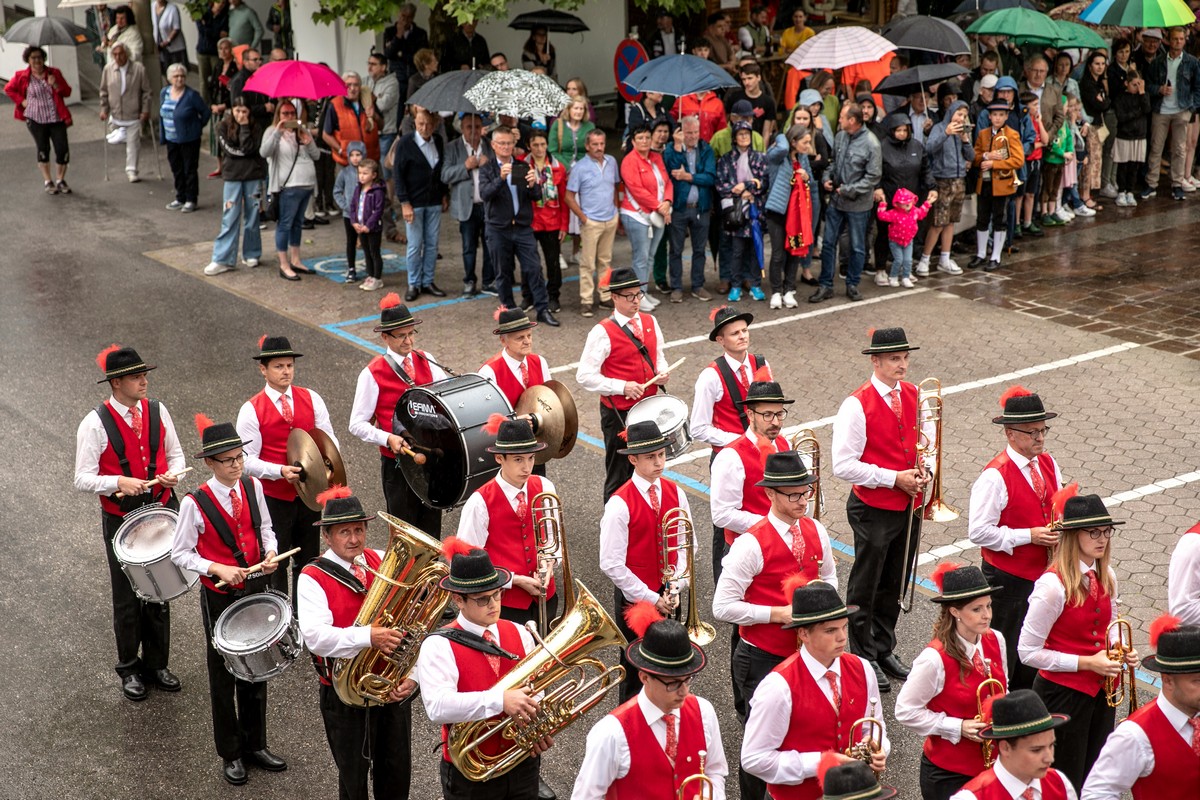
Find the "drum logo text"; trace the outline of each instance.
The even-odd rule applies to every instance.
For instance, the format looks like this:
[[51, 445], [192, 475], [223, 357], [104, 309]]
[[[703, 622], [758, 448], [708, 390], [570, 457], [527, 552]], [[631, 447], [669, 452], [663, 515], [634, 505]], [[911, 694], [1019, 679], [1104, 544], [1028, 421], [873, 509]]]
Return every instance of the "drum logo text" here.
[[434, 417], [438, 416], [436, 408], [433, 404], [421, 402], [414, 400], [410, 400], [407, 405], [408, 414], [411, 417], [423, 416]]

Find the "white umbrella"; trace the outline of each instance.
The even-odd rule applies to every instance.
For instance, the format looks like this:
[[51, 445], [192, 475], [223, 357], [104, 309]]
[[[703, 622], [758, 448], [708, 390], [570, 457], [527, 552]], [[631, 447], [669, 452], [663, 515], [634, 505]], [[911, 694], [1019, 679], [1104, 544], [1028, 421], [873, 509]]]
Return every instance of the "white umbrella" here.
[[518, 118], [537, 118], [558, 115], [571, 99], [550, 77], [523, 70], [513, 70], [491, 72], [463, 94], [478, 110]]
[[866, 28], [858, 26], [829, 28], [814, 36], [801, 45], [787, 58], [786, 63], [800, 70], [840, 69], [851, 65], [878, 61], [896, 49], [896, 45]]

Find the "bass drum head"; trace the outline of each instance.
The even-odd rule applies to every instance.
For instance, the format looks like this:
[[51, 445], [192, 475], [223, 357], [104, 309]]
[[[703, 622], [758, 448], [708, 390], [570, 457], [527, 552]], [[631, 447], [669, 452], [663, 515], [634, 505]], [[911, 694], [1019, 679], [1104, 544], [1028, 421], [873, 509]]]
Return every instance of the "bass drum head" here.
[[286, 598], [273, 592], [263, 592], [244, 597], [229, 606], [219, 618], [213, 631], [214, 647], [220, 652], [231, 655], [239, 655], [256, 652], [279, 640], [290, 626], [292, 621], [291, 607]]
[[669, 436], [688, 421], [688, 409], [686, 403], [677, 397], [666, 394], [656, 394], [639, 401], [629, 411], [626, 417], [626, 426], [637, 422], [652, 421], [657, 425], [664, 436]]
[[116, 557], [121, 563], [144, 565], [155, 561], [170, 552], [179, 513], [172, 509], [157, 505], [143, 508], [129, 514], [114, 536], [113, 547]]

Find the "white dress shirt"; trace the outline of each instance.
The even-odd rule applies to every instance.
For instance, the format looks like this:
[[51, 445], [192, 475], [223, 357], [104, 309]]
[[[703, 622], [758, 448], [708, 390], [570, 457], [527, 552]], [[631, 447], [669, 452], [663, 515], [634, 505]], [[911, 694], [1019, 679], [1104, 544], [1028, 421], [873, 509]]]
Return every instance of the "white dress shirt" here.
[[[1155, 755], [1150, 742], [1143, 729], [1135, 723], [1125, 720], [1120, 723], [1108, 738], [1098, 758], [1087, 776], [1082, 792], [1082, 800], [1119, 800], [1124, 792], [1128, 792], [1135, 782], [1150, 775], [1155, 769]], [[1190, 750], [1193, 732], [1187, 713], [1175, 707], [1161, 692], [1154, 701]], [[1193, 786], [1192, 797], [1200, 789]]]
[[[1018, 655], [1023, 664], [1036, 669], [1057, 672], [1079, 672], [1079, 656], [1045, 648], [1046, 640], [1054, 624], [1062, 613], [1066, 604], [1066, 593], [1064, 585], [1058, 576], [1047, 571], [1036, 581], [1030, 597], [1029, 608], [1018, 642]], [[1106, 626], [1118, 617], [1118, 595], [1114, 588], [1111, 606], [1111, 617]], [[1085, 572], [1094, 568], [1081, 561], [1079, 567], [1086, 585], [1089, 580]], [[1116, 587], [1116, 576], [1110, 567], [1110, 573]], [[1098, 633], [1098, 637], [1103, 641], [1104, 633]]]
[[[942, 655], [932, 647], [925, 647], [913, 663], [910, 675], [904, 682], [895, 703], [895, 717], [898, 722], [922, 736], [937, 736], [956, 744], [961, 740], [963, 718], [954, 718], [943, 712], [936, 712], [928, 708], [928, 703], [945, 689], [946, 675]], [[974, 645], [968, 642], [956, 633], [959, 644], [969, 662], [978, 651], [986, 666], [988, 662], [982, 647], [982, 636]], [[1009, 667], [1004, 636], [998, 631], [993, 630], [999, 646], [1004, 676], [1008, 675]], [[956, 671], [954, 679], [959, 679]], [[1002, 676], [988, 675], [997, 678]]]
[[436, 167], [440, 159], [436, 146], [432, 137], [428, 139], [423, 138], [418, 132], [414, 131], [414, 141], [432, 169]]
[[[971, 489], [968, 519], [968, 539], [979, 547], [1011, 554], [1016, 547], [1031, 544], [1030, 528], [1013, 528], [999, 525], [1000, 516], [1008, 503], [1008, 491], [1003, 477], [997, 468], [986, 468], [976, 480]], [[1029, 466], [1032, 461], [1008, 446], [1005, 452], [1029, 485], [1033, 487]], [[1054, 465], [1056, 485], [1063, 486], [1063, 478], [1057, 462], [1051, 459]]]
[[[599, 566], [631, 604], [644, 600], [655, 603], [661, 595], [652, 587], [645, 585], [626, 565], [629, 542], [629, 528], [630, 510], [620, 495], [614, 494], [606, 503], [600, 525], [599, 552]], [[649, 489], [651, 484], [635, 472], [632, 478], [634, 486], [646, 504], [650, 508]], [[686, 493], [680, 489], [678, 493], [679, 505], [690, 519], [690, 510]], [[681, 551], [676, 551], [674, 564], [678, 570], [684, 566], [685, 556]], [[663, 502], [662, 481], [654, 481], [660, 502]], [[655, 531], [637, 531], [638, 536], [656, 536]], [[687, 584], [687, 580], [679, 581], [681, 591]], [[703, 563], [697, 549], [696, 563]]]
[[[621, 397], [624, 393], [625, 381], [617, 378], [608, 378], [601, 374], [601, 368], [611, 352], [609, 335], [604, 325], [596, 324], [589, 333], [577, 369], [576, 380], [585, 390], [604, 395], [616, 395]], [[642, 315], [653, 321], [658, 349], [655, 370], [657, 374], [664, 373], [668, 365], [664, 353], [665, 335], [661, 326], [651, 314]], [[630, 324], [631, 318], [614, 311], [611, 318], [621, 327]], [[636, 358], [642, 359], [640, 352]]]
[[[298, 621], [305, 645], [313, 654], [328, 658], [347, 658], [355, 656], [371, 645], [371, 626], [359, 626], [337, 627], [333, 625], [333, 616], [325, 590], [316, 579], [301, 572], [297, 585], [297, 599]], [[331, 550], [327, 550], [321, 557], [351, 572], [353, 566]], [[378, 555], [383, 556], [382, 551], [375, 550]]]
[[[740, 454], [732, 448], [725, 447], [715, 458], [710, 469], [710, 511], [713, 524], [742, 535], [760, 521], [763, 516], [742, 509], [745, 478], [745, 468]], [[759, 439], [752, 430], [746, 430], [746, 436], [757, 446]]]
[[[764, 569], [764, 561], [760, 544], [754, 536], [737, 536], [722, 563], [722, 572], [714, 592], [713, 613], [716, 620], [738, 625], [757, 625], [770, 623], [771, 606], [752, 604], [744, 600], [745, 594], [752, 581]], [[820, 540], [822, 551], [819, 578], [837, 588], [838, 581], [828, 533], [820, 522], [814, 520]], [[787, 548], [790, 557], [793, 539], [790, 527], [771, 510], [766, 517]]]
[[1180, 618], [1185, 625], [1200, 625], [1200, 533], [1185, 533], [1180, 539], [1171, 557], [1168, 578], [1168, 607], [1171, 614]]
[[[832, 443], [832, 463], [834, 476], [853, 484], [867, 488], [894, 488], [897, 471], [861, 461], [867, 440], [865, 413], [857, 396], [850, 395], [842, 403], [834, 420]], [[870, 382], [886, 405], [890, 407], [890, 394], [897, 386], [888, 386], [872, 374]], [[928, 421], [922, 428], [929, 442], [936, 443], [936, 424]]]
[[[1028, 785], [1016, 777], [1005, 768], [1001, 760], [997, 759], [993, 767], [998, 780], [1013, 800], [1020, 800], [1026, 789], [1032, 788], [1035, 800], [1042, 800], [1041, 779], [1034, 778]], [[1077, 800], [1077, 796], [1072, 784], [1062, 773], [1057, 773], [1064, 787], [1068, 800]], [[978, 800], [973, 792], [964, 789], [951, 796], [951, 800]]]
[[[490, 514], [482, 495], [478, 490], [473, 492], [463, 506], [456, 535], [469, 544], [480, 549], [486, 549], [490, 533]], [[521, 487], [514, 486], [497, 473], [493, 480], [501, 489], [515, 513], [518, 508], [517, 494], [526, 491], [526, 501], [532, 510], [534, 497], [528, 492], [528, 483]], [[548, 478], [542, 477], [542, 492], [557, 493], [554, 485]], [[561, 540], [556, 551], [556, 559], [561, 557]], [[513, 587], [511, 578], [505, 585], [505, 589]]]
[[[200, 535], [205, 530], [205, 520], [195, 500], [188, 494], [181, 502], [171, 550], [171, 559], [178, 567], [191, 570], [202, 575], [208, 575], [210, 567], [214, 562], [199, 555], [195, 548]], [[259, 513], [262, 557], [277, 550], [277, 542], [259, 479], [251, 478]], [[232, 516], [232, 502], [230, 496], [233, 489], [240, 486], [240, 481], [229, 488], [214, 477], [206, 482], [222, 508]], [[248, 502], [249, 498], [243, 498], [243, 502]]]
[[[247, 401], [240, 408], [236, 423], [236, 431], [244, 442], [243, 448], [246, 454], [245, 472], [253, 477], [264, 479], [282, 479], [281, 467], [285, 465], [263, 461], [259, 456], [262, 450], [262, 440], [257, 413], [251, 402]], [[315, 391], [308, 390], [312, 401], [316, 427], [331, 437], [335, 446], [341, 448], [333, 429], [325, 402]], [[263, 390], [279, 412], [283, 413], [281, 399], [285, 394], [294, 413], [296, 407], [291, 385], [282, 394], [268, 385]]]
[[[693, 439], [704, 442], [710, 445], [723, 447], [738, 438], [742, 434], [728, 432], [714, 426], [713, 421], [714, 405], [725, 396], [726, 390], [724, 382], [717, 368], [709, 366], [702, 369], [696, 381], [690, 420], [690, 431]], [[738, 361], [725, 352], [719, 357], [724, 359], [736, 377], [739, 371], [744, 365], [748, 381], [752, 382], [754, 378], [749, 362], [748, 350], [743, 361]]]
[[[387, 440], [392, 431], [375, 426], [375, 415], [379, 392], [379, 387], [369, 367], [364, 367], [358, 378], [349, 424], [349, 432], [364, 442], [382, 447], [387, 447]], [[425, 352], [431, 371], [433, 383], [449, 377], [445, 371], [432, 362], [436, 360], [432, 354]], [[403, 358], [389, 350], [385, 357], [398, 374], [403, 374], [402, 365]]]
[[[596, 723], [588, 733], [584, 758], [578, 770], [570, 800], [604, 800], [610, 787], [614, 782], [627, 776], [631, 767], [631, 751], [620, 721], [609, 713]], [[723, 800], [725, 796], [725, 778], [728, 773], [728, 766], [721, 738], [718, 718], [712, 704], [705, 699], [697, 696], [704, 731], [706, 756], [705, 773], [713, 782], [713, 800]], [[643, 691], [637, 695], [637, 704], [658, 744], [665, 752], [667, 730], [663, 711], [651, 702]], [[697, 773], [699, 764], [687, 765], [677, 764], [677, 771], [684, 775]]]
[[[525, 360], [529, 365], [529, 370], [532, 378], [535, 365], [540, 365], [542, 375], [545, 380], [550, 380], [550, 368], [546, 359], [539, 355], [531, 353]], [[521, 378], [520, 367], [523, 362], [512, 357], [508, 354], [507, 350], [503, 350], [501, 354], [503, 363], [510, 369], [514, 378], [523, 385]], [[477, 370], [477, 374], [488, 379], [499, 386], [499, 381], [490, 364], [485, 364]]]
[[[753, 696], [742, 745], [741, 764], [746, 771], [767, 783], [793, 785], [815, 777], [822, 753], [818, 751], [804, 752], [780, 749], [789, 729], [792, 710], [792, 689], [781, 673], [771, 672], [760, 683]], [[835, 659], [831, 667], [821, 664], [802, 645], [799, 651], [801, 660], [832, 706], [833, 694], [825, 673], [831, 670], [836, 673], [840, 689], [844, 685], [840, 659]], [[874, 672], [867, 662], [859, 658], [866, 680], [868, 701], [881, 697]], [[881, 735], [884, 754], [890, 753], [890, 741], [886, 736], [886, 721]], [[877, 703], [873, 713], [867, 714], [883, 719], [882, 709]]]
[[[421, 696], [429, 721], [441, 725], [485, 719], [503, 713], [503, 690], [496, 688], [474, 692], [462, 692], [458, 691], [459, 669], [449, 640], [443, 636], [427, 636], [422, 643], [413, 675], [421, 688]], [[456, 621], [466, 631], [483, 637], [485, 628], [469, 621], [460, 613]], [[527, 629], [517, 626], [526, 654], [535, 647], [534, 640]], [[487, 628], [499, 646], [500, 638], [498, 626], [494, 624]]]
[[[74, 485], [77, 490], [102, 495], [110, 495], [118, 491], [118, 479], [121, 474], [101, 475], [99, 471], [99, 461], [108, 444], [108, 436], [97, 412], [93, 408], [78, 425], [77, 434]], [[160, 447], [166, 456], [168, 471], [175, 475], [186, 466], [186, 461], [170, 415], [165, 404], [159, 403], [160, 419], [165, 431]], [[126, 407], [110, 396], [109, 403], [128, 425], [132, 425], [132, 407]], [[143, 415], [143, 425], [149, 425], [149, 412]]]
[[[468, 171], [471, 176], [473, 184], [473, 193], [472, 191], [473, 204], [481, 204], [483, 201], [480, 191], [480, 187], [479, 166]], [[463, 143], [467, 158], [474, 157], [478, 159], [484, 158], [482, 138], [474, 148], [464, 138]]]

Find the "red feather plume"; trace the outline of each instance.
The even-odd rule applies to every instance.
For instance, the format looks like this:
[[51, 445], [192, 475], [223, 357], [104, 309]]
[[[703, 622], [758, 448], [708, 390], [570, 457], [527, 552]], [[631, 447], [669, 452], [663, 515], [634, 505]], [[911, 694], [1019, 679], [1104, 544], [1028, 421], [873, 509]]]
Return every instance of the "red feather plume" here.
[[933, 573], [931, 578], [940, 593], [944, 591], [943, 585], [946, 574], [962, 567], [964, 565], [953, 562], [943, 562], [937, 566]]
[[768, 382], [772, 380], [772, 375], [768, 367], [764, 364], [757, 369], [754, 374], [753, 377], [754, 382]]
[[1010, 398], [1028, 396], [1034, 394], [1022, 386], [1017, 385], [1011, 387], [1000, 396], [999, 405], [1003, 409]]
[[393, 292], [387, 294], [380, 300], [379, 307], [382, 310], [396, 307], [401, 305], [401, 298], [397, 293]]
[[982, 722], [990, 724], [993, 720], [993, 706], [996, 700], [1004, 696], [1002, 693], [993, 693], [984, 699], [982, 706]]
[[324, 507], [329, 500], [343, 498], [347, 498], [352, 496], [352, 491], [346, 486], [335, 484], [328, 489], [318, 494], [315, 499], [318, 504]]
[[712, 309], [709, 315], [710, 322], [715, 322], [716, 315], [728, 307], [726, 306], [720, 306]]
[[640, 638], [644, 637], [649, 626], [654, 623], [665, 619], [658, 611], [654, 604], [648, 601], [641, 601], [626, 608], [624, 615], [625, 620], [631, 630]]
[[1058, 490], [1052, 497], [1052, 513], [1054, 519], [1061, 519], [1063, 515], [1066, 501], [1070, 498], [1077, 495], [1079, 487], [1077, 482], [1068, 485]]
[[600, 279], [599, 284], [601, 288], [608, 288], [611, 282], [612, 274], [612, 270], [611, 267], [606, 269]]
[[449, 536], [442, 543], [442, 554], [447, 562], [451, 562], [456, 555], [466, 555], [477, 549], [464, 540], [456, 536]]
[[509, 418], [497, 413], [492, 413], [489, 417], [484, 427], [485, 432], [493, 436], [498, 434], [501, 424]]
[[108, 355], [120, 349], [120, 345], [115, 343], [114, 343], [99, 352], [96, 357], [96, 363], [101, 370], [106, 370], [106, 362]]
[[1151, 623], [1149, 631], [1150, 643], [1152, 647], [1157, 648], [1159, 639], [1162, 634], [1172, 632], [1178, 629], [1182, 625], [1182, 620], [1178, 617], [1168, 614], [1161, 615]]
[[790, 604], [792, 596], [797, 589], [806, 586], [809, 581], [802, 573], [798, 572], [786, 577], [781, 583], [784, 594]]
[[201, 437], [208, 428], [215, 424], [213, 420], [206, 415], [201, 413], [196, 414], [194, 419], [197, 432]]
[[261, 350], [265, 341], [267, 334], [263, 334], [263, 335], [259, 337], [257, 345]]
[[822, 754], [818, 766], [817, 775], [818, 782], [823, 788], [826, 775], [830, 769], [838, 766], [843, 763], [836, 752], [832, 751], [827, 751]]
[[876, 331], [876, 328], [872, 327], [871, 327], [867, 329], [867, 335], [869, 338], [873, 336]]
[[622, 440], [627, 442], [628, 438], [628, 434], [627, 430], [622, 430], [617, 433], [618, 438]]
[[500, 315], [505, 311], [509, 309], [504, 305], [502, 304], [497, 307], [493, 313], [493, 319], [499, 323]]

